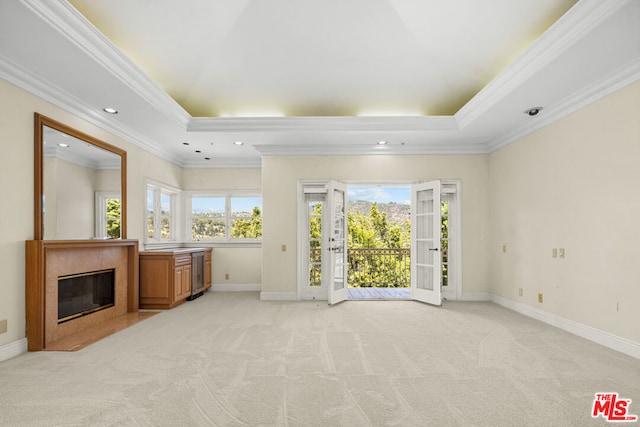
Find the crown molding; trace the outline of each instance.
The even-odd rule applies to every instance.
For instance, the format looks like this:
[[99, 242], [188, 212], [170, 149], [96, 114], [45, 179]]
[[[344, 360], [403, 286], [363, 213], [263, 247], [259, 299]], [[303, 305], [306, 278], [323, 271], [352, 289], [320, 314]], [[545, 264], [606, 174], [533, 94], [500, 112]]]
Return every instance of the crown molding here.
[[317, 145], [319, 144], [304, 146], [280, 145], [254, 145], [253, 147], [263, 156], [320, 156], [343, 155], [360, 155], [364, 156], [373, 155], [444, 155], [467, 154], [486, 154], [486, 149], [484, 145], [480, 144], [469, 144], [461, 145], [456, 143], [454, 148], [447, 144], [437, 143], [425, 145], [396, 145], [374, 146], [369, 147], [355, 144], [347, 145]]
[[176, 164], [181, 165], [179, 160], [153, 145], [153, 143], [122, 124], [115, 125], [96, 112], [94, 108], [75, 96], [43, 79], [43, 78], [0, 54], [0, 77], [18, 87], [82, 119], [119, 137], [159, 157]]
[[86, 157], [65, 149], [61, 149], [58, 147], [49, 147], [45, 146], [43, 153], [44, 158], [54, 158], [66, 161], [87, 168], [95, 170], [119, 170], [121, 166], [120, 159], [109, 161], [98, 161]]
[[524, 126], [520, 127], [514, 131], [486, 144], [486, 152], [490, 153], [517, 141], [527, 135], [549, 125], [554, 122], [610, 94], [628, 85], [640, 80], [640, 57], [636, 59], [615, 71], [609, 75], [589, 86], [584, 90], [575, 93], [544, 109], [541, 114]]
[[500, 100], [521, 85], [554, 60], [560, 56], [589, 32], [623, 7], [634, 0], [607, 1], [593, 0], [581, 0], [575, 5], [543, 34], [517, 59], [493, 79], [454, 115], [461, 130], [477, 119]]
[[233, 169], [242, 168], [261, 168], [262, 163], [261, 161], [261, 157], [255, 158], [234, 158], [230, 157], [218, 158], [212, 157], [211, 160], [186, 161], [182, 163], [182, 167], [195, 169], [202, 168], [235, 168]]
[[191, 117], [181, 106], [125, 56], [81, 14], [67, 1], [20, 0], [23, 4], [87, 55], [115, 76], [125, 85], [165, 116], [185, 129]]
[[186, 130], [193, 132], [255, 132], [322, 131], [326, 132], [353, 131], [455, 131], [459, 129], [456, 120], [453, 116], [401, 116], [385, 117], [351, 116], [346, 117], [332, 116], [320, 116], [316, 117], [273, 117], [247, 118], [243, 117], [225, 118], [192, 118]]

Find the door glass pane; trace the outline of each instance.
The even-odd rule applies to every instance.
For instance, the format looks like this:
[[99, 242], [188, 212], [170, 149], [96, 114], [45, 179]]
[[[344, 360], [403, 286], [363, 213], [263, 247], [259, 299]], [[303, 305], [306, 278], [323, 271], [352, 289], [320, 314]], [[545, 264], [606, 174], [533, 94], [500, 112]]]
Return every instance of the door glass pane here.
[[416, 263], [422, 265], [423, 265], [427, 264], [429, 251], [428, 250], [429, 245], [427, 241], [423, 240], [420, 240], [416, 242], [416, 258], [417, 256]]
[[417, 281], [416, 286], [420, 289], [426, 289], [427, 281], [428, 280], [427, 273], [427, 267], [423, 265], [418, 265], [416, 266], [417, 272], [417, 276], [416, 274]]
[[434, 237], [433, 220], [433, 214], [424, 214], [416, 216], [416, 220], [417, 224], [416, 225], [417, 229], [416, 230], [418, 238]]
[[442, 260], [441, 258], [442, 266], [442, 286], [448, 286], [448, 260], [449, 238], [449, 204], [448, 200], [441, 200], [441, 252]]
[[335, 247], [335, 264], [333, 281], [335, 290], [339, 290], [345, 287], [344, 280], [344, 246], [336, 243], [334, 247]]
[[422, 190], [417, 192], [416, 198], [417, 200], [416, 213], [419, 214], [429, 213], [433, 213], [433, 190]]
[[315, 194], [311, 195], [307, 194], [307, 199], [309, 238], [309, 286], [314, 287], [322, 286], [322, 201], [314, 200], [319, 197]]
[[334, 190], [333, 207], [333, 215], [334, 217], [332, 235], [332, 243], [334, 258], [334, 263], [333, 286], [335, 290], [339, 290], [345, 288], [344, 266], [345, 244], [345, 237], [344, 233], [345, 225], [345, 210], [344, 201], [345, 195], [343, 191], [339, 190]]
[[435, 290], [434, 289], [434, 273], [433, 266], [429, 266], [425, 267], [426, 280], [425, 289], [431, 291]]

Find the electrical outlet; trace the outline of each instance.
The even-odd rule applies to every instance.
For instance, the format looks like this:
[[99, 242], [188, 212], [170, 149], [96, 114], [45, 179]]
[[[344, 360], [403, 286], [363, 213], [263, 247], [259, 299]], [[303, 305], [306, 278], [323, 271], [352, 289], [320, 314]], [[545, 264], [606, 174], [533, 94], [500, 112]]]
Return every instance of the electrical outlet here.
[[229, 280], [229, 275], [227, 272], [225, 275], [225, 280]]
[[505, 253], [507, 252], [507, 244], [505, 244], [507, 243], [503, 244], [502, 248], [502, 252]]
[[563, 248], [559, 248], [559, 258], [565, 258], [565, 249]]
[[538, 293], [538, 301], [539, 303], [543, 303], [543, 295], [542, 293]]
[[558, 252], [557, 248], [553, 248], [552, 251], [552, 256], [553, 258], [557, 258], [558, 254]]
[[522, 297], [523, 295], [523, 289], [521, 288], [519, 288], [518, 291], [519, 296]]
[[8, 332], [7, 331], [7, 319], [0, 321], [0, 334]]
[[287, 249], [285, 244], [284, 244], [282, 245], [281, 246], [281, 250], [282, 252], [286, 252]]

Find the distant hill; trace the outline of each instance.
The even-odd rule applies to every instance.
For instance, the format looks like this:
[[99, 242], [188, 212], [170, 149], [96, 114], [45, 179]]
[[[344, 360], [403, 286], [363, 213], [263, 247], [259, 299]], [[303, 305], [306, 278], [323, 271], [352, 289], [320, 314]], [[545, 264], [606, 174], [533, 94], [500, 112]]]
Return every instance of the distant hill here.
[[[390, 202], [392, 203], [377, 203], [378, 209], [381, 213], [387, 213], [387, 221], [398, 223], [403, 225], [406, 220], [410, 220], [410, 205], [401, 204]], [[361, 213], [368, 216], [374, 202], [368, 201], [350, 201], [348, 204], [348, 211]]]

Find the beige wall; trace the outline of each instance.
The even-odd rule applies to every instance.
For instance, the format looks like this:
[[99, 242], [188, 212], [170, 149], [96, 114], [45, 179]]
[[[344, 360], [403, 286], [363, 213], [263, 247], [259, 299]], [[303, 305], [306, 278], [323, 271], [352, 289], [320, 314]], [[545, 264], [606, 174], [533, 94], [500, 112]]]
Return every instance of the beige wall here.
[[[640, 225], [640, 192], [637, 188], [640, 181], [640, 82], [626, 88], [488, 156], [366, 156], [264, 157], [262, 169], [185, 169], [159, 158], [0, 79], [0, 139], [6, 154], [0, 157], [0, 182], [4, 183], [5, 201], [1, 219], [0, 252], [3, 267], [0, 288], [0, 320], [8, 320], [8, 331], [0, 336], [0, 346], [25, 337], [25, 268], [24, 241], [33, 238], [33, 112], [39, 112], [128, 151], [128, 238], [144, 239], [145, 177], [182, 189], [263, 189], [264, 225], [263, 248], [215, 249], [214, 254], [214, 283], [263, 283], [264, 292], [296, 292], [297, 184], [299, 180], [330, 179], [365, 182], [458, 179], [462, 180], [463, 293], [493, 293], [640, 343], [640, 313], [634, 305], [640, 298]], [[551, 259], [551, 248], [566, 248], [566, 259]], [[544, 304], [536, 303], [537, 292], [544, 293]], [[518, 297], [518, 288], [524, 288], [524, 297]], [[286, 253], [279, 250], [282, 244], [288, 245]], [[500, 250], [507, 243], [507, 253]], [[262, 259], [263, 269], [256, 267]]]
[[[640, 194], [640, 83], [635, 83], [532, 134], [490, 155], [491, 228], [493, 237], [487, 249], [491, 256], [491, 291], [507, 298], [640, 343]], [[566, 259], [552, 258], [552, 248], [565, 248]], [[537, 293], [543, 293], [543, 303], [537, 303]], [[523, 297], [518, 296], [518, 288], [523, 288]], [[508, 245], [506, 254], [501, 249], [503, 244]]]
[[[96, 175], [93, 169], [62, 160], [56, 159], [56, 174], [54, 182], [44, 182], [45, 202], [45, 225], [47, 222], [46, 218], [50, 211], [55, 211], [56, 224], [54, 230], [49, 230], [45, 227], [45, 238], [62, 239], [91, 239], [95, 234], [95, 207]], [[46, 197], [50, 186], [55, 187], [55, 204], [50, 205]]]
[[180, 185], [182, 171], [180, 167], [157, 157], [135, 146], [4, 81], [0, 79], [0, 140], [6, 155], [0, 156], [0, 180], [5, 191], [0, 227], [0, 259], [2, 263], [2, 278], [0, 282], [0, 320], [7, 320], [7, 332], [0, 335], [0, 346], [25, 337], [25, 240], [33, 239], [33, 138], [34, 112], [38, 112], [127, 151], [128, 161], [127, 173], [128, 177], [128, 238], [143, 240], [144, 187], [143, 178], [148, 177], [173, 185]]
[[[488, 155], [432, 156], [392, 156], [378, 155], [373, 156], [304, 156], [300, 157], [270, 156], [263, 158], [262, 173], [264, 213], [263, 234], [263, 271], [262, 292], [296, 292], [297, 250], [297, 185], [300, 180], [325, 180], [332, 179], [353, 182], [372, 182], [427, 181], [435, 179], [460, 179], [462, 183], [462, 245], [463, 293], [489, 293], [488, 268], [488, 258], [485, 251], [488, 235], [487, 229], [489, 208], [487, 195], [488, 187]], [[281, 252], [281, 245], [287, 245], [287, 252]]]

